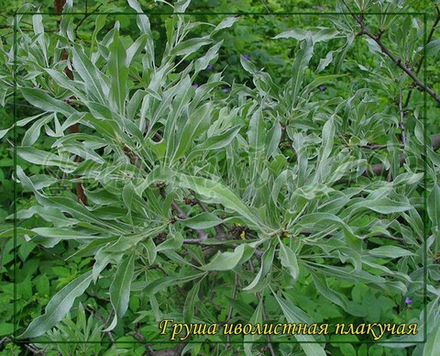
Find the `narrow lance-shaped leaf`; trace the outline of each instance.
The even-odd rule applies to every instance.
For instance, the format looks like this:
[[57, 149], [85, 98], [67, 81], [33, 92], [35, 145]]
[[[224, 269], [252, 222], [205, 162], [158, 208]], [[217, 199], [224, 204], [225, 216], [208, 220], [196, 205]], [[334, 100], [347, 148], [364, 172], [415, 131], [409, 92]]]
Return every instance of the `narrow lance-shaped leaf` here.
[[191, 161], [195, 157], [201, 153], [199, 152], [204, 152], [210, 150], [218, 150], [230, 144], [231, 142], [237, 135], [240, 130], [240, 125], [235, 125], [224, 132], [218, 135], [212, 136], [208, 138], [200, 144], [191, 149], [187, 157], [186, 161]]
[[402, 201], [394, 201], [388, 198], [383, 198], [379, 199], [370, 199], [364, 200], [351, 206], [351, 212], [352, 214], [361, 208], [364, 208], [372, 210], [378, 213], [385, 214], [390, 214], [397, 213], [412, 209], [412, 206]]
[[220, 225], [221, 224], [228, 220], [227, 219], [223, 220], [219, 218], [214, 214], [212, 213], [208, 213], [204, 212], [196, 216], [186, 219], [177, 219], [180, 223], [187, 227], [194, 229], [205, 229]]
[[129, 254], [131, 255], [125, 257], [120, 264], [114, 276], [114, 278], [109, 290], [111, 303], [115, 312], [115, 316], [111, 324], [105, 331], [113, 330], [117, 323], [123, 316], [127, 310], [130, 294], [131, 286], [134, 270], [134, 253]]
[[[261, 299], [257, 307], [251, 317], [249, 321], [251, 325], [262, 324], [263, 322], [263, 299]], [[245, 347], [248, 345], [250, 346], [249, 349], [249, 353], [250, 351], [252, 345], [254, 345], [250, 342], [254, 342], [258, 340], [261, 336], [262, 335], [255, 335], [249, 334], [244, 336], [244, 341], [246, 342]]]
[[434, 327], [430, 334], [428, 335], [424, 350], [423, 351], [423, 356], [436, 356], [440, 348], [440, 323], [437, 323]]
[[12, 129], [12, 127], [7, 129], [1, 130], [0, 131], [0, 139], [2, 139], [9, 131], [10, 130]]
[[48, 152], [31, 147], [24, 146], [17, 148], [17, 152], [18, 156], [31, 163], [39, 165], [52, 166], [56, 166], [61, 168], [66, 171], [71, 172], [76, 168], [76, 164], [68, 158], [64, 158]]
[[242, 290], [255, 292], [260, 290], [261, 289], [261, 285], [260, 281], [263, 277], [263, 279], [262, 283], [267, 282], [264, 278], [270, 271], [272, 267], [275, 250], [275, 246], [272, 246], [266, 250], [262, 257], [261, 262], [261, 266], [259, 271], [252, 282], [247, 286], [243, 288], [244, 289]]
[[178, 0], [178, 1], [174, 3], [174, 12], [178, 13], [182, 13], [185, 12], [185, 11], [189, 5], [191, 1], [192, 0]]
[[313, 53], [313, 43], [310, 34], [304, 40], [301, 45], [300, 51], [295, 55], [295, 57], [292, 69], [291, 90], [292, 101], [292, 105], [296, 105], [298, 94], [304, 78], [304, 73], [312, 57]]
[[344, 294], [335, 291], [330, 288], [327, 283], [327, 279], [319, 272], [312, 269], [308, 269], [308, 271], [311, 275], [313, 279], [315, 285], [318, 291], [321, 295], [337, 305], [341, 306], [345, 311], [347, 308], [348, 300]]
[[[272, 292], [281, 308], [286, 319], [288, 323], [301, 324], [307, 324], [307, 321], [303, 319], [296, 309], [299, 309], [289, 301], [280, 297], [274, 292]], [[301, 342], [301, 348], [303, 349], [306, 356], [327, 356], [322, 346], [313, 342], [317, 342], [312, 336], [294, 333], [294, 336], [298, 342]]]
[[20, 339], [27, 338], [34, 338], [40, 336], [53, 327], [64, 318], [71, 308], [76, 298], [83, 294], [90, 284], [92, 279], [91, 272], [88, 272], [78, 277], [63, 288], [51, 299], [45, 309], [45, 313], [41, 316], [32, 321], [24, 333], [19, 336]]
[[110, 92], [112, 100], [121, 115], [123, 115], [125, 111], [126, 90], [128, 74], [128, 68], [126, 64], [126, 51], [122, 42], [119, 37], [119, 23], [116, 23], [116, 29], [113, 41], [109, 47], [110, 53], [109, 55], [108, 70], [111, 80], [111, 85]]
[[37, 88], [22, 88], [21, 91], [24, 97], [28, 102], [37, 107], [45, 111], [54, 112], [59, 112], [65, 115], [66, 117], [76, 112], [71, 106], [61, 101], [54, 98], [42, 90]]
[[210, 39], [206, 38], [193, 38], [179, 43], [171, 50], [170, 54], [173, 56], [182, 56], [185, 58], [191, 54], [195, 53], [195, 52], [203, 46], [210, 44], [212, 42]]
[[144, 14], [140, 5], [138, 1], [136, 0], [128, 0], [128, 2], [129, 6], [135, 10], [139, 14], [137, 17], [137, 22], [140, 29], [145, 33], [150, 33], [150, 23], [148, 18], [146, 15], [142, 15], [140, 14]]
[[62, 88], [67, 89], [80, 100], [84, 102], [88, 100], [86, 93], [86, 87], [84, 83], [78, 81], [72, 80], [62, 73], [53, 69], [45, 68], [45, 70], [55, 82]]
[[281, 139], [282, 133], [282, 128], [279, 122], [277, 120], [273, 125], [271, 129], [267, 132], [266, 143], [266, 159], [268, 159], [272, 156], [274, 157], [278, 151], [278, 147]]
[[104, 77], [104, 76], [94, 64], [90, 60], [84, 53], [82, 49], [78, 46], [74, 46], [72, 49], [72, 61], [74, 68], [74, 72], [80, 75], [86, 85], [88, 93], [94, 97], [100, 104], [108, 105], [108, 99], [106, 94], [109, 92], [109, 89]]
[[434, 227], [436, 226], [440, 231], [440, 188], [439, 184], [435, 184], [428, 198], [427, 204], [428, 216], [429, 216], [432, 223], [433, 228]]
[[152, 281], [144, 282], [137, 282], [133, 283], [132, 291], [138, 291], [142, 290], [145, 296], [150, 296], [155, 294], [172, 286], [179, 284], [183, 284], [191, 281], [195, 279], [200, 278], [206, 273], [204, 272], [202, 273], [196, 273], [185, 276], [169, 277], [161, 277], [156, 279]]
[[329, 157], [333, 147], [334, 142], [335, 128], [333, 115], [324, 125], [322, 131], [322, 147], [320, 153], [320, 157], [318, 166], [321, 164]]
[[370, 255], [389, 258], [395, 259], [393, 258], [398, 258], [406, 256], [411, 256], [415, 254], [410, 251], [397, 246], [380, 246], [382, 247], [375, 248], [369, 251]]
[[231, 270], [237, 266], [240, 262], [244, 262], [242, 258], [247, 256], [246, 252], [255, 248], [257, 245], [255, 242], [250, 244], [242, 244], [235, 248], [235, 250], [231, 252], [218, 252], [212, 260], [206, 265], [201, 267], [202, 270], [207, 271], [222, 271]]
[[32, 19], [33, 26], [36, 39], [43, 54], [45, 61], [46, 65], [48, 63], [47, 48], [48, 47], [45, 40], [44, 33], [43, 17], [38, 10], [36, 14], [33, 14]]
[[280, 239], [279, 242], [279, 254], [278, 256], [280, 261], [284, 268], [286, 268], [295, 282], [298, 278], [299, 274], [299, 268], [297, 260], [296, 255], [292, 250], [291, 248], [285, 245], [284, 244]]
[[236, 17], [228, 17], [220, 22], [213, 31], [212, 34], [212, 35], [223, 29], [232, 27], [235, 22], [240, 18]]
[[149, 59], [149, 65], [153, 68], [155, 64], [154, 47], [153, 36], [151, 30], [150, 22], [148, 16], [144, 14], [140, 5], [137, 0], [128, 0], [128, 5], [132, 8], [138, 13], [137, 18], [137, 24], [142, 34], [147, 35], [146, 51]]
[[66, 229], [50, 227], [39, 227], [31, 230], [40, 236], [56, 239], [70, 240], [93, 239], [98, 239], [107, 238], [110, 236], [101, 236], [103, 235], [98, 236], [90, 234], [85, 234], [81, 232], [77, 232], [71, 229]]
[[49, 122], [53, 120], [54, 116], [54, 114], [50, 114], [48, 115], [43, 117], [37, 120], [26, 132], [23, 138], [21, 145], [24, 146], [32, 146], [38, 139], [40, 135], [41, 127], [42, 127]]
[[274, 39], [287, 38], [293, 38], [297, 40], [305, 40], [311, 34], [312, 41], [315, 43], [323, 41], [327, 41], [336, 38], [340, 33], [338, 30], [329, 28], [319, 28], [321, 29], [313, 30], [295, 29], [283, 32], [275, 36]]
[[221, 41], [210, 48], [203, 57], [199, 58], [195, 63], [195, 72], [197, 73], [205, 69], [210, 63], [212, 61], [217, 58], [218, 54], [218, 52], [223, 42], [223, 40]]
[[178, 138], [178, 143], [172, 158], [173, 163], [180, 158], [188, 151], [191, 146], [193, 142], [194, 137], [198, 129], [201, 125], [209, 123], [211, 119], [211, 113], [212, 109], [210, 104], [206, 104], [194, 112], [189, 118], [185, 124], [181, 134]]
[[143, 34], [139, 37], [136, 40], [127, 50], [126, 53], [126, 61], [125, 63], [126, 67], [130, 67], [130, 65], [133, 59], [144, 49], [148, 39], [148, 35]]
[[262, 225], [260, 221], [241, 200], [241, 199], [228, 188], [217, 182], [200, 177], [190, 176], [181, 174], [178, 178], [179, 184], [182, 187], [193, 190], [196, 194], [200, 194], [202, 196], [208, 201], [222, 204], [226, 208], [237, 212], [245, 219], [249, 222], [249, 226], [261, 231]]
[[256, 110], [252, 116], [249, 125], [248, 135], [249, 147], [249, 169], [251, 173], [250, 181], [254, 182], [260, 169], [261, 165], [264, 161], [262, 157], [264, 154], [265, 147], [266, 133], [264, 121], [262, 115], [262, 110]]
[[204, 279], [202, 278], [194, 284], [194, 285], [188, 294], [184, 304], [183, 311], [184, 322], [187, 323], [191, 323], [194, 315], [195, 304], [198, 299], [199, 301], [198, 294], [200, 287], [201, 281]]

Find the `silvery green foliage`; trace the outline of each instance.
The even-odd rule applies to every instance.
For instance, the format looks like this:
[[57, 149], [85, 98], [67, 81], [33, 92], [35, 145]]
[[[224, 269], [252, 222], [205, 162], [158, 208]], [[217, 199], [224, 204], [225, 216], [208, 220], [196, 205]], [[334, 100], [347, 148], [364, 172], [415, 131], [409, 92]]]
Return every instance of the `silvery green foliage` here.
[[[19, 220], [38, 214], [49, 226], [18, 231], [48, 249], [67, 239], [78, 242], [76, 256], [94, 256], [92, 268], [61, 289], [46, 306], [45, 313], [30, 324], [20, 338], [37, 338], [61, 321], [77, 299], [110, 268], [112, 281], [108, 291], [114, 316], [105, 331], [112, 331], [126, 314], [131, 293], [140, 293], [148, 297], [156, 318], [147, 313], [137, 321], [156, 323], [159, 316], [176, 315], [184, 322], [225, 322], [198, 301], [206, 301], [199, 288], [216, 276], [214, 291], [228, 285], [236, 320], [260, 322], [267, 308], [271, 320], [312, 324], [317, 312], [306, 314], [321, 303], [332, 303], [341, 315], [365, 317], [355, 294], [368, 285], [372, 306], [381, 295], [391, 308], [400, 305], [409, 292], [420, 304], [423, 298], [424, 233], [428, 231], [428, 253], [434, 253], [438, 244], [440, 190], [437, 181], [439, 166], [438, 154], [428, 147], [428, 179], [423, 181], [423, 125], [416, 111], [405, 149], [407, 164], [399, 166], [398, 113], [383, 114], [377, 111], [379, 97], [368, 87], [353, 91], [350, 96], [317, 101], [313, 99], [319, 86], [342, 78], [343, 74], [319, 75], [333, 61], [342, 61], [354, 39], [353, 31], [341, 22], [338, 30], [326, 28], [286, 32], [276, 37], [289, 38], [296, 47], [290, 75], [284, 86], [277, 86], [269, 74], [244, 57], [240, 63], [252, 78], [252, 85], [234, 83], [226, 96], [217, 93], [227, 86], [220, 73], [213, 73], [205, 84], [194, 86], [197, 75], [216, 60], [222, 43], [213, 35], [232, 26], [237, 18], [226, 18], [216, 26], [208, 26], [206, 36], [192, 36], [193, 29], [204, 24], [191, 23], [184, 15], [172, 15], [165, 21], [167, 40], [164, 53], [157, 53], [148, 16], [139, 14], [136, 19], [140, 35], [133, 40], [121, 35], [118, 22], [101, 39], [98, 35], [105, 18], [97, 17], [90, 45], [75, 38], [74, 17], [62, 17], [59, 34], [45, 33], [42, 16], [32, 16], [34, 33], [22, 32], [18, 21], [17, 62], [17, 90], [27, 103], [41, 111], [16, 123], [28, 129], [16, 151], [19, 157], [33, 164], [44, 166], [47, 173], [31, 176], [18, 165], [16, 180], [36, 197], [32, 207], [18, 212]], [[320, 343], [291, 346], [310, 355], [325, 355], [325, 336], [293, 335], [297, 341]], [[346, 42], [321, 59], [317, 68], [310, 68], [316, 45], [337, 38]], [[394, 179], [371, 178], [370, 160], [382, 162]], [[385, 151], [377, 154], [361, 148], [383, 136], [390, 142]], [[184, 283], [191, 289], [184, 301], [169, 293], [170, 289]], [[81, 182], [89, 204], [79, 203], [72, 187]], [[43, 135], [52, 138], [51, 146], [35, 145]], [[423, 212], [423, 191], [428, 188], [428, 213]], [[175, 12], [184, 12], [189, 3], [181, 1], [175, 4]], [[3, 54], [4, 65], [12, 65], [13, 51]], [[319, 300], [306, 305], [308, 287]], [[428, 291], [437, 296], [430, 306], [438, 305], [438, 292], [433, 285]], [[69, 133], [69, 126], [80, 124], [81, 133]], [[142, 10], [135, 0], [127, 3], [140, 14]], [[307, 80], [306, 70], [315, 70], [315, 80]], [[165, 296], [176, 300], [158, 305], [157, 301]], [[240, 280], [233, 298], [234, 275]], [[73, 81], [65, 73], [65, 67], [73, 70]], [[260, 306], [250, 311], [245, 300]], [[410, 344], [415, 338], [405, 337], [401, 343]], [[69, 60], [59, 60], [64, 50]], [[206, 300], [212, 300], [205, 285]], [[384, 80], [382, 85], [396, 85]], [[431, 264], [433, 274], [439, 269]]]

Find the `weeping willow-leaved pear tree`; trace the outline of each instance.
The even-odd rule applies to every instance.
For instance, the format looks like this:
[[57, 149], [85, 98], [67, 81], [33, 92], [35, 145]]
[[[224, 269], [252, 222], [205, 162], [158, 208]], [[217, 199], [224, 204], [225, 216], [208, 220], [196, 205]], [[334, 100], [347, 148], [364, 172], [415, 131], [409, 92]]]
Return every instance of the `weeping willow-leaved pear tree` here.
[[[37, 175], [17, 164], [15, 178], [30, 202], [17, 212], [17, 236], [49, 249], [63, 244], [72, 251], [70, 258], [91, 258], [90, 263], [52, 296], [44, 311], [23, 329], [19, 339], [36, 339], [58, 325], [78, 303], [99, 295], [101, 311], [107, 318], [104, 333], [131, 326], [134, 320], [126, 318], [132, 300], [140, 304], [135, 323], [148, 327], [148, 342], [170, 341], [174, 323], [218, 325], [217, 332], [194, 335], [183, 330], [172, 337], [187, 350], [199, 347], [226, 352], [236, 351], [251, 355], [265, 347], [272, 354], [324, 355], [333, 347], [328, 340], [357, 342], [399, 340], [396, 351], [423, 340], [424, 267], [426, 260], [438, 277], [438, 264], [424, 258], [438, 252], [440, 187], [437, 182], [440, 158], [431, 145], [424, 148], [423, 102], [404, 112], [401, 101], [413, 88], [414, 79], [393, 62], [381, 46], [412, 63], [422, 57], [424, 28], [414, 19], [391, 14], [401, 6], [390, 2], [349, 9], [356, 21], [340, 3], [345, 15], [330, 17], [329, 25], [289, 30], [267, 40], [284, 42], [292, 55], [285, 78], [275, 78], [247, 56], [240, 56], [241, 66], [248, 76], [245, 82], [226, 83], [222, 72], [205, 70], [217, 61], [222, 49], [222, 33], [229, 31], [243, 18], [223, 16], [215, 24], [199, 22], [184, 14], [191, 2], [178, 0], [173, 6], [174, 14], [163, 15], [165, 39], [160, 53], [150, 20], [136, 0], [128, 0], [137, 37], [124, 33], [116, 15], [112, 29], [104, 34], [105, 16], [88, 17], [94, 21], [94, 31], [85, 38], [77, 33], [78, 17], [68, 15], [72, 4], [66, 3], [57, 31], [45, 31], [46, 18], [30, 5], [20, 9], [34, 15], [16, 15], [16, 40], [10, 51], [2, 50], [2, 65], [15, 71], [16, 101], [31, 106], [29, 117], [17, 117], [16, 126], [27, 130], [15, 147], [18, 159], [43, 168]], [[438, 288], [428, 287], [429, 333], [433, 347], [438, 331]], [[352, 66], [365, 72], [364, 86], [350, 87]], [[356, 42], [370, 49], [369, 63], [362, 63], [362, 56], [349, 53]], [[332, 96], [319, 96], [332, 82], [351, 89]], [[250, 332], [224, 333], [225, 325], [252, 325]], [[371, 323], [404, 325], [398, 334], [391, 329], [366, 328]], [[21, 228], [19, 221], [38, 215], [40, 226]], [[360, 10], [391, 13], [386, 16], [356, 17]], [[337, 323], [347, 323], [345, 332], [334, 330]], [[11, 76], [2, 76], [2, 85], [13, 82]], [[33, 31], [22, 30], [31, 17]], [[295, 324], [301, 329], [286, 331], [285, 326]], [[347, 336], [349, 323], [358, 331]], [[166, 319], [170, 320], [164, 331], [159, 325]], [[408, 312], [409, 299], [417, 313]], [[14, 87], [4, 87], [8, 98]]]

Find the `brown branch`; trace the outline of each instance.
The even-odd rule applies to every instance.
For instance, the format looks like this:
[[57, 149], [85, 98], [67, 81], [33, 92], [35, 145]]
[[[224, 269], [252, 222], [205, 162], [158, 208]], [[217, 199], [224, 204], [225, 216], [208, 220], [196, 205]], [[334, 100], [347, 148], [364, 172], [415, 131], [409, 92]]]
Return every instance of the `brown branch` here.
[[[196, 239], [184, 239], [184, 244], [198, 244], [201, 242], [205, 241], [208, 237], [209, 235], [204, 231], [200, 229], [194, 229], [198, 235], [200, 237]], [[171, 204], [172, 205], [172, 209], [177, 213], [177, 217], [181, 218], [182, 219], [187, 219], [189, 218], [187, 214], [183, 211], [177, 203], [173, 200]], [[160, 193], [164, 199], [166, 197], [166, 193], [164, 188], [160, 186]]]
[[24, 344], [25, 348], [26, 348], [34, 354], [32, 355], [45, 355], [44, 351], [42, 350], [40, 350], [35, 346], [31, 344]]
[[[379, 234], [377, 235], [368, 237], [369, 239], [374, 238], [381, 238], [388, 239], [405, 243], [404, 239], [399, 237], [396, 237], [388, 235], [383, 234]], [[311, 231], [301, 231], [300, 234], [305, 236], [309, 236], [313, 234], [313, 232]], [[326, 237], [330, 238], [334, 236], [330, 234], [329, 234], [324, 237]], [[366, 238], [366, 236], [359, 236], [362, 238]]]
[[388, 147], [387, 145], [371, 144], [366, 144], [368, 145], [360, 146], [358, 147], [365, 149], [374, 150], [387, 149]]
[[[385, 174], [386, 172], [385, 166], [381, 163], [379, 163], [371, 165], [372, 176], [368, 170], [363, 173], [363, 175], [370, 178], [373, 176], [380, 176]], [[431, 142], [432, 148], [434, 152], [438, 150], [440, 147], [440, 133], [437, 134], [431, 137]], [[402, 167], [405, 161], [405, 157], [403, 153], [400, 154], [399, 163]]]
[[217, 253], [217, 251], [223, 250], [227, 247], [225, 245], [221, 244], [222, 245], [217, 245], [211, 246], [203, 250], [203, 256], [206, 262], [206, 260], [207, 260], [215, 254]]
[[140, 162], [139, 158], [132, 150], [129, 146], [125, 144], [123, 147], [123, 151], [130, 160], [132, 164], [138, 168], [138, 169], [142, 169], [142, 166]]
[[63, 10], [64, 6], [66, 2], [66, 0], [55, 0], [55, 5], [54, 3], [55, 11], [57, 14], [61, 14]]
[[382, 51], [384, 53], [400, 68], [412, 79], [417, 86], [424, 90], [440, 105], [440, 97], [429, 87], [425, 83], [420, 80], [410, 67], [402, 63], [401, 59], [396, 58], [388, 49], [382, 42], [379, 36], [372, 34], [369, 30], [365, 28], [367, 32], [365, 32], [366, 35], [374, 40], [378, 44]]
[[[225, 236], [224, 232], [220, 226], [224, 226], [223, 222], [222, 224], [214, 226], [214, 228], [216, 232], [216, 237], [220, 239], [223, 239]], [[203, 212], [208, 213], [210, 212], [207, 208], [203, 202], [202, 202], [196, 197], [194, 192], [190, 192], [192, 193], [197, 204], [199, 205]]]
[[382, 234], [378, 234], [380, 235], [377, 235], [369, 237], [370, 238], [380, 238], [392, 240], [405, 243], [405, 240], [403, 238], [397, 237]]
[[381, 51], [385, 54], [400, 68], [409, 76], [418, 87], [425, 91], [440, 105], [440, 97], [429, 87], [423, 82], [419, 79], [410, 66], [406, 63], [402, 63], [402, 60], [394, 56], [391, 52], [383, 43], [381, 39], [383, 31], [381, 31], [376, 35], [371, 32], [364, 23], [364, 15], [362, 14], [358, 16], [349, 9], [347, 5], [344, 0], [344, 3], [350, 13], [361, 27], [361, 31], [357, 35], [366, 35], [372, 39], [380, 47]]

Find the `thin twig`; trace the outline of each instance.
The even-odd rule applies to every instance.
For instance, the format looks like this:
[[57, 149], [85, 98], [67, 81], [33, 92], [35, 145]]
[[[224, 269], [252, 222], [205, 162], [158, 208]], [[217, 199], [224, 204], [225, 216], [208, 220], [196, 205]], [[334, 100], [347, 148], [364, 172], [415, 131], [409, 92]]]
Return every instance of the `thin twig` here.
[[406, 137], [405, 128], [404, 117], [405, 113], [403, 109], [402, 96], [402, 90], [403, 89], [399, 88], [399, 102], [400, 120], [400, 124], [399, 122], [401, 133], [401, 139], [404, 146], [405, 148], [406, 144]]
[[[31, 26], [33, 26], [33, 24], [26, 21], [20, 20], [21, 23]], [[0, 14], [0, 17], [7, 19], [9, 19], [8, 16], [7, 16]], [[12, 27], [15, 25], [11, 25]]]
[[[220, 238], [220, 239], [224, 238], [224, 232], [221, 228], [220, 226], [224, 226], [223, 222], [222, 224], [214, 226], [214, 228], [216, 232], [216, 237]], [[199, 205], [203, 212], [208, 213], [210, 212], [207, 208], [203, 202], [202, 202], [196, 197], [194, 192], [192, 192], [192, 193], [197, 204]]]
[[63, 258], [63, 257], [56, 254], [51, 251], [51, 250], [40, 244], [37, 245], [39, 249], [44, 250], [45, 252], [50, 254], [58, 259], [62, 260], [63, 262], [67, 262], [67, 259]]
[[[90, 313], [94, 315], [103, 325], [107, 325], [107, 324], [110, 319], [107, 320], [107, 322], [103, 316], [102, 316], [98, 310], [93, 309], [88, 306], [86, 306], [85, 309]], [[111, 331], [108, 331], [106, 332], [112, 342], [115, 342], [115, 340]], [[111, 312], [109, 315], [110, 318], [111, 314]]]
[[[208, 238], [209, 235], [204, 231], [200, 229], [194, 229], [198, 235], [200, 237], [196, 239], [184, 239], [183, 243], [186, 244], [197, 244], [204, 241]], [[189, 218], [187, 214], [183, 211], [177, 203], [173, 200], [171, 204], [174, 211], [177, 212], [177, 216], [182, 219], [187, 219]], [[165, 199], [166, 195], [165, 189], [162, 186], [160, 189], [160, 193]]]
[[396, 241], [405, 243], [404, 242], [406, 241], [403, 238], [397, 237], [381, 234], [377, 235], [369, 237], [369, 239], [372, 238], [382, 238]]
[[[426, 46], [427, 45], [432, 41], [432, 39], [436, 28], [440, 21], [440, 10], [438, 5], [435, 6], [435, 7], [437, 14], [436, 18], [434, 21], [433, 25], [427, 38]], [[417, 66], [416, 73], [418, 75], [422, 67], [423, 63], [425, 59], [424, 53], [421, 57]], [[407, 107], [409, 103], [412, 94], [412, 90], [410, 89], [407, 95], [407, 97], [405, 101], [404, 107]]]
[[[365, 149], [374, 150], [387, 149], [388, 147], [388, 145], [372, 144], [367, 144], [369, 145], [360, 146], [358, 147]], [[403, 145], [401, 145], [401, 148], [403, 148]]]
[[402, 60], [394, 56], [391, 52], [383, 43], [381, 39], [383, 32], [380, 32], [376, 35], [371, 32], [364, 23], [364, 15], [362, 14], [358, 16], [350, 10], [345, 1], [343, 0], [344, 5], [345, 5], [350, 13], [361, 27], [361, 31], [357, 35], [366, 35], [372, 39], [380, 47], [381, 51], [385, 54], [400, 68], [412, 79], [417, 86], [424, 90], [440, 105], [440, 97], [429, 87], [425, 83], [419, 79], [410, 66], [407, 64], [402, 63]]
[[[383, 175], [386, 173], [385, 167], [382, 163], [379, 163], [371, 165], [371, 169], [374, 176], [378, 176]], [[431, 146], [434, 152], [438, 150], [440, 147], [440, 133], [437, 134], [432, 136], [431, 139]], [[399, 160], [400, 167], [401, 165], [402, 167], [405, 161], [405, 157], [403, 153], [401, 153]], [[368, 170], [363, 173], [363, 175], [367, 177], [371, 177], [370, 173]]]
[[201, 235], [199, 238], [191, 239], [185, 239], [183, 240], [183, 244], [199, 244], [207, 239], [209, 235], [201, 230], [196, 230], [199, 234], [199, 231], [201, 231]]
[[35, 355], [44, 355], [44, 351], [43, 350], [39, 350], [36, 346], [29, 344], [27, 344], [23, 345]]
[[103, 3], [102, 3], [96, 7], [97, 8], [92, 11], [93, 12], [87, 13], [85, 15], [80, 21], [75, 28], [74, 31], [76, 33], [78, 29], [86, 19], [92, 15], [94, 13], [98, 11], [101, 6], [103, 6]]

